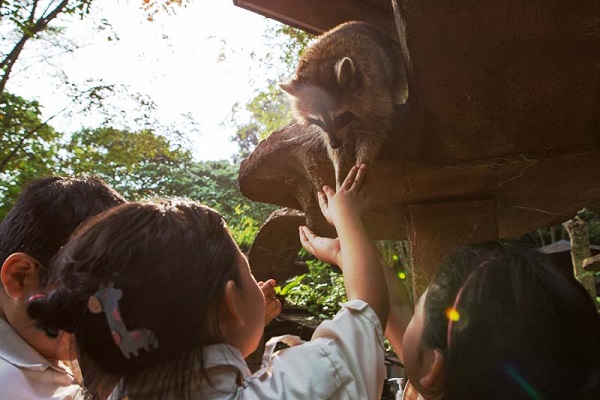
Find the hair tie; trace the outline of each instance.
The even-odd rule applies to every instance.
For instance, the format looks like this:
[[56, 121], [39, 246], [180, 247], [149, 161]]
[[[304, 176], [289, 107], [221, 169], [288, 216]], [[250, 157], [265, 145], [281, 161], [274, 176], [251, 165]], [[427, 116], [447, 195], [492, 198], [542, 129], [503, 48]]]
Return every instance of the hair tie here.
[[28, 304], [37, 299], [45, 298], [48, 297], [44, 294], [40, 293], [32, 295], [28, 298], [27, 303]]
[[454, 324], [454, 322], [460, 320], [460, 314], [457, 309], [458, 304], [461, 299], [465, 289], [469, 283], [473, 280], [474, 276], [490, 263], [494, 259], [490, 259], [483, 262], [469, 274], [467, 278], [463, 284], [460, 288], [457, 294], [453, 303], [452, 307], [446, 310], [446, 315], [448, 319], [447, 338], [447, 343], [446, 348], [449, 348], [450, 346], [452, 335], [452, 331]]
[[119, 348], [125, 358], [129, 359], [131, 355], [138, 356], [138, 350], [143, 348], [147, 351], [160, 346], [156, 337], [149, 329], [138, 329], [130, 331], [127, 328], [122, 318], [118, 302], [121, 298], [123, 293], [122, 290], [114, 288], [114, 283], [110, 282], [106, 288], [102, 283], [99, 290], [92, 296], [88, 299], [88, 310], [93, 313], [97, 314], [103, 311], [110, 329], [112, 337], [115, 343]]

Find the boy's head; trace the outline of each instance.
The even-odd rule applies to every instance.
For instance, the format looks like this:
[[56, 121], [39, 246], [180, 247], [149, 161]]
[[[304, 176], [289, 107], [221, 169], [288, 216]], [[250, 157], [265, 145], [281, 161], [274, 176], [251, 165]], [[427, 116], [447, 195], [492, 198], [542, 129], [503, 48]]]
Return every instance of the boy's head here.
[[2, 283], [0, 290], [0, 317], [4, 319], [31, 345], [48, 358], [55, 358], [56, 343], [51, 344], [42, 332], [35, 330], [33, 323], [26, 316], [26, 303], [29, 297], [44, 286], [47, 271], [46, 267], [50, 260], [66, 242], [76, 227], [88, 218], [116, 205], [125, 203], [125, 199], [99, 178], [93, 177], [79, 179], [71, 178], [49, 177], [34, 181], [26, 187], [7, 216], [0, 223], [0, 279]]
[[600, 388], [600, 318], [590, 297], [581, 284], [554, 265], [549, 258], [533, 249], [517, 245], [506, 245], [491, 242], [466, 246], [459, 250], [445, 262], [420, 301], [423, 324], [421, 340], [423, 349], [436, 349], [443, 363], [444, 399], [521, 399], [546, 398], [595, 399]]

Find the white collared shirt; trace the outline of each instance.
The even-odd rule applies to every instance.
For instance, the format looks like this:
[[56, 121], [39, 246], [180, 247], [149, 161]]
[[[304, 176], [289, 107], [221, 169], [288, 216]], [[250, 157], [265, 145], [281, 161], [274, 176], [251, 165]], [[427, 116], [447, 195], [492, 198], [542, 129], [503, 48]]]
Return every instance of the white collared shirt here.
[[[364, 301], [354, 300], [342, 305], [342, 309], [333, 320], [325, 321], [317, 328], [310, 342], [303, 342], [298, 337], [290, 335], [271, 339], [266, 346], [261, 369], [252, 375], [238, 348], [225, 344], [210, 345], [203, 348], [204, 367], [211, 382], [201, 378], [199, 364], [192, 372], [195, 378], [190, 392], [198, 399], [223, 400], [277, 399], [294, 400], [380, 400], [385, 374], [383, 338], [383, 331], [376, 313]], [[160, 388], [146, 383], [145, 388], [130, 389], [130, 399], [177, 399], [168, 388]], [[293, 346], [274, 353], [274, 347], [280, 341]]]
[[4, 319], [0, 318], [0, 396], [1, 400], [74, 399], [83, 399], [83, 391], [73, 378], [71, 371], [61, 363], [52, 362], [45, 358], [26, 342]]

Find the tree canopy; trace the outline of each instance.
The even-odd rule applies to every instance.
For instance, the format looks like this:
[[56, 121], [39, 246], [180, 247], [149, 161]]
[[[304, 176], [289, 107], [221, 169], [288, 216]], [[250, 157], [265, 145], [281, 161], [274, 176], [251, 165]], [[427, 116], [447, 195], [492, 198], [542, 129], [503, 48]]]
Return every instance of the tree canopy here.
[[309, 45], [314, 36], [304, 31], [284, 25], [271, 25], [265, 33], [268, 42], [284, 50], [273, 61], [273, 55], [269, 53], [258, 62], [268, 68], [275, 62], [284, 66], [283, 73], [277, 75], [270, 79], [267, 86], [263, 89], [258, 91], [255, 97], [248, 102], [244, 107], [250, 116], [245, 120], [239, 116], [240, 105], [236, 104], [232, 111], [232, 122], [237, 125], [236, 132], [231, 138], [239, 147], [237, 159], [242, 159], [248, 156], [260, 141], [266, 139], [271, 133], [287, 124], [292, 118], [290, 105], [287, 100], [287, 95], [277, 86], [282, 82], [290, 78], [300, 55]]
[[7, 206], [19, 195], [23, 183], [36, 177], [54, 173], [57, 169], [57, 141], [60, 136], [52, 127], [42, 122], [41, 117], [41, 105], [35, 101], [29, 101], [21, 97], [5, 92], [0, 99], [0, 177], [0, 201], [2, 205], [0, 209], [0, 217], [7, 211]]

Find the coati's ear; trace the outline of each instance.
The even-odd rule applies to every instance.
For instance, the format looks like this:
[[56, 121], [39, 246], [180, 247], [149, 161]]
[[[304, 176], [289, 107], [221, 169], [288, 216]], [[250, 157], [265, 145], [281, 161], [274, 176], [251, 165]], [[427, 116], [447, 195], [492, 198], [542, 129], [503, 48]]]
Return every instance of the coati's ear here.
[[355, 72], [355, 68], [352, 59], [348, 57], [345, 57], [336, 63], [335, 68], [336, 75], [338, 84], [341, 86], [344, 86], [351, 82], [354, 78]]
[[298, 86], [296, 81], [293, 80], [287, 83], [280, 83], [279, 86], [281, 89], [290, 95], [294, 96], [297, 92], [297, 88]]

